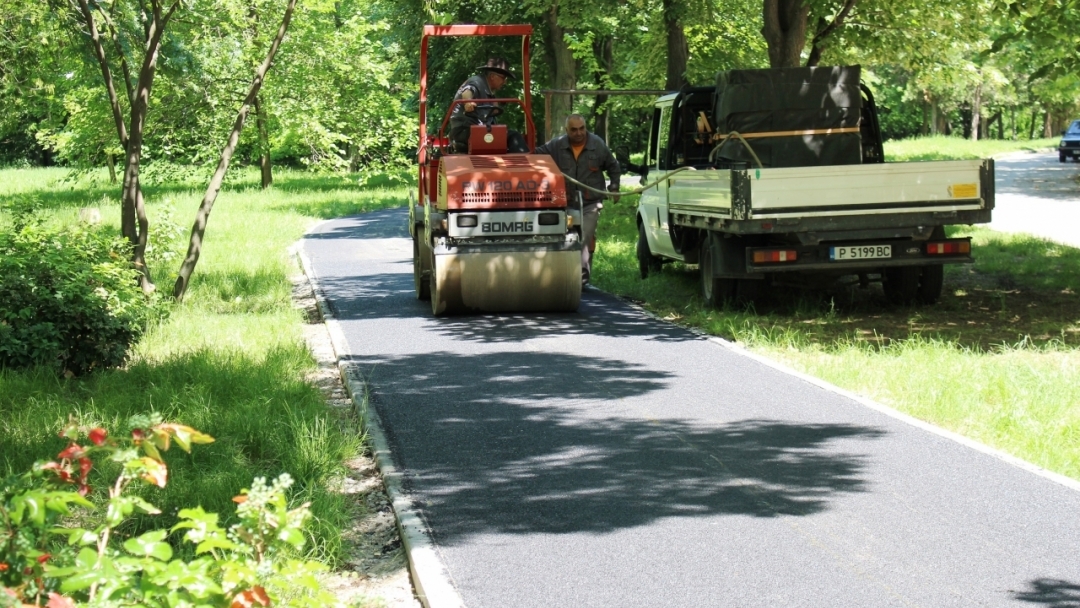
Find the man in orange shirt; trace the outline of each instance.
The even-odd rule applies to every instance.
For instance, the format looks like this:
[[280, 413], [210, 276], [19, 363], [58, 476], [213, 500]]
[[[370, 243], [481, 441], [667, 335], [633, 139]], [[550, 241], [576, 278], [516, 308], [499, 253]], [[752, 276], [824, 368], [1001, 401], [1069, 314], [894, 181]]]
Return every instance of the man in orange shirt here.
[[[579, 114], [571, 114], [565, 121], [565, 134], [557, 137], [538, 147], [533, 153], [550, 155], [564, 174], [592, 188], [614, 192], [619, 191], [620, 166], [601, 137], [588, 133], [584, 118]], [[582, 255], [582, 283], [589, 283], [591, 271], [591, 254], [589, 246], [595, 234], [604, 195], [578, 186], [568, 181], [566, 185], [568, 200], [572, 206], [576, 206], [579, 192], [582, 198], [584, 215], [582, 223], [583, 242]], [[610, 181], [605, 187], [604, 172]]]

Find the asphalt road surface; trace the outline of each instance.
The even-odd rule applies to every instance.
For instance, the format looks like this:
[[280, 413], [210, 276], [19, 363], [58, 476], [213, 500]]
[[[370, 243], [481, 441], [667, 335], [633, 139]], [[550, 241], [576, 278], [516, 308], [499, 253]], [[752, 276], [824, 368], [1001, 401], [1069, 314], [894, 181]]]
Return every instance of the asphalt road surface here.
[[343, 361], [366, 379], [407, 492], [417, 506], [452, 586], [469, 608], [720, 606], [1080, 606], [1080, 491], [1060, 482], [748, 356], [740, 350], [658, 321], [614, 298], [590, 289], [576, 315], [491, 315], [436, 319], [414, 296], [406, 211], [401, 209], [324, 222], [302, 243], [311, 269], [345, 339]]
[[1057, 152], [1032, 154], [1022, 153], [996, 160], [996, 207], [992, 214], [991, 228], [1004, 231], [1030, 233], [1080, 248], [1080, 165], [1073, 161], [1059, 162]]

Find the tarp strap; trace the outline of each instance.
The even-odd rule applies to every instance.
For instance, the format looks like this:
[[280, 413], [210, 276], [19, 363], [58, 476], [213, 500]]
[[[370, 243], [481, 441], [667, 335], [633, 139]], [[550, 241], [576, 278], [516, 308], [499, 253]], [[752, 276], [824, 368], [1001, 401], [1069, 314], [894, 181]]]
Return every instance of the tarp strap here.
[[[860, 132], [860, 127], [856, 127], [795, 130], [748, 133], [742, 133], [741, 137], [746, 139], [755, 138], [780, 137], [785, 137], [809, 135], [821, 135], [851, 133], [856, 133]], [[715, 143], [725, 140], [731, 136], [731, 134], [721, 134], [717, 133], [712, 136], [711, 141]]]

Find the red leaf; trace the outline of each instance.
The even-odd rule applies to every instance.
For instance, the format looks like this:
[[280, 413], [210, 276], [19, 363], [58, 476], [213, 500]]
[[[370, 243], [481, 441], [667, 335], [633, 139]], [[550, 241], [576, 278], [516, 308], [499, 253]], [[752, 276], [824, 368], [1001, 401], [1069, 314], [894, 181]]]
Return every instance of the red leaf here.
[[107, 437], [107, 431], [102, 428], [94, 428], [89, 433], [89, 438], [92, 443], [97, 446], [103, 445]]
[[58, 454], [58, 458], [65, 459], [74, 459], [82, 457], [85, 451], [83, 447], [77, 444], [73, 443], [64, 450]]
[[45, 608], [76, 608], [76, 604], [70, 599], [53, 592], [49, 592], [49, 600]]
[[233, 496], [232, 501], [238, 504], [242, 504], [246, 502], [248, 498], [246, 495]]
[[92, 467], [92, 462], [88, 457], [83, 457], [79, 459], [80, 471], [80, 480], [85, 481], [87, 475]]
[[38, 563], [43, 564], [51, 558], [51, 554], [47, 553], [44, 553], [37, 558]]
[[10, 566], [6, 563], [0, 562], [0, 572], [3, 572], [8, 570]]
[[241, 592], [236, 596], [231, 604], [230, 608], [249, 608], [253, 606], [262, 606], [267, 607], [271, 605], [270, 600], [264, 589], [260, 586], [256, 586], [251, 589]]

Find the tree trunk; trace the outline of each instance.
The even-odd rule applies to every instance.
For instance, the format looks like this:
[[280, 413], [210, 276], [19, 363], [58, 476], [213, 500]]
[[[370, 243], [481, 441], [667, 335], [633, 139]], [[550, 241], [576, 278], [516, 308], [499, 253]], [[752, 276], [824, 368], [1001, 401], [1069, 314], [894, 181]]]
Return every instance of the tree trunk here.
[[1034, 139], [1035, 127], [1037, 119], [1037, 108], [1032, 110], [1031, 118], [1029, 126], [1029, 131], [1028, 140]]
[[348, 170], [350, 173], [354, 173], [358, 172], [361, 160], [357, 152], [357, 146], [350, 141], [346, 143], [346, 149], [349, 160]]
[[806, 44], [807, 21], [811, 7], [802, 0], [763, 0], [763, 23], [762, 34], [766, 41], [771, 68], [798, 67], [801, 63], [801, 53]]
[[254, 105], [258, 134], [258, 147], [260, 151], [261, 188], [266, 189], [273, 184], [272, 168], [270, 154], [270, 148], [266, 116], [259, 96], [255, 96]]
[[104, 51], [98, 30], [87, 0], [79, 0], [79, 6], [88, 29], [94, 53], [99, 65], [107, 91], [114, 122], [122, 148], [127, 148], [128, 136], [122, 114], [122, 110], [118, 100], [113, 78]]
[[686, 83], [686, 74], [689, 55], [689, 49], [682, 21], [682, 7], [679, 0], [662, 0], [663, 14], [667, 37], [667, 70], [665, 88], [670, 91], [680, 90]]
[[[548, 39], [551, 71], [551, 81], [554, 89], [573, 89], [576, 84], [576, 63], [571, 50], [565, 39], [566, 30], [558, 23], [558, 1], [552, 4], [552, 8], [545, 13], [545, 17], [549, 31]], [[551, 103], [551, 124], [545, 125], [547, 135], [546, 139], [553, 137], [560, 131], [565, 120], [572, 112], [572, 98], [567, 95], [553, 95]]]
[[847, 16], [858, 0], [845, 0], [844, 5], [840, 12], [836, 15], [832, 22], [828, 22], [823, 18], [819, 19], [816, 33], [811, 43], [811, 48], [806, 65], [808, 67], [817, 66], [819, 63], [827, 42], [827, 38], [839, 28], [842, 26]]
[[117, 184], [116, 170], [116, 166], [115, 157], [112, 153], [107, 153], [106, 156], [107, 166], [109, 171], [110, 181], [111, 184]]
[[979, 138], [980, 130], [981, 108], [981, 82], [975, 89], [971, 115], [971, 128], [970, 126], [971, 141], [977, 141]]
[[[601, 89], [611, 88], [610, 75], [614, 63], [613, 52], [614, 40], [611, 36], [595, 42], [593, 46], [594, 54], [601, 71], [596, 74], [596, 85]], [[595, 99], [593, 110], [593, 131], [607, 142], [609, 133], [609, 114], [607, 106], [609, 95], [598, 95]]]
[[1011, 140], [1016, 141], [1018, 136], [1017, 135], [1016, 109], [1016, 106], [1012, 106], [1010, 109], [1011, 121]]
[[203, 199], [197, 212], [189, 243], [189, 247], [174, 287], [173, 296], [178, 302], [183, 299], [192, 273], [200, 256], [202, 243], [208, 218], [221, 187], [231, 159], [237, 145], [249, 108], [254, 104], [264, 80], [272, 64], [275, 55], [287, 31], [297, 0], [289, 0], [279, 29], [263, 62], [259, 67], [237, 116], [227, 142], [222, 151], [217, 169], [211, 179]]
[[1043, 137], [1048, 138], [1052, 137], [1051, 115], [1049, 111], [1044, 112], [1043, 129]]
[[[261, 188], [265, 190], [271, 186], [273, 181], [270, 157], [270, 150], [266, 118], [264, 109], [261, 102], [261, 98], [257, 95], [254, 101], [254, 106], [256, 118], [258, 143], [256, 147], [259, 154], [259, 162], [261, 178]], [[252, 38], [258, 45], [259, 35], [259, 14], [256, 6], [253, 2], [249, 9], [249, 18], [252, 24], [251, 29]], [[339, 18], [340, 3], [335, 3], [334, 11], [335, 27], [340, 30]]]
[[942, 130], [939, 125], [940, 116], [939, 115], [939, 109], [937, 100], [932, 98], [930, 110], [931, 116], [930, 120], [931, 126], [930, 134], [934, 135], [939, 134]]
[[924, 94], [924, 97], [920, 104], [921, 116], [921, 125], [919, 131], [919, 135], [924, 136], [928, 134], [930, 130], [929, 121], [929, 103]]
[[145, 252], [148, 239], [148, 222], [145, 212], [145, 204], [139, 179], [143, 135], [161, 41], [166, 26], [179, 2], [174, 3], [163, 16], [160, 5], [155, 2], [152, 7], [149, 20], [146, 25], [147, 40], [145, 54], [131, 104], [130, 132], [127, 144], [124, 178], [122, 188], [122, 205], [121, 224], [122, 233], [133, 245], [133, 263], [140, 272], [139, 284], [145, 293], [151, 293], [155, 288], [151, 278], [150, 271], [145, 262]]

